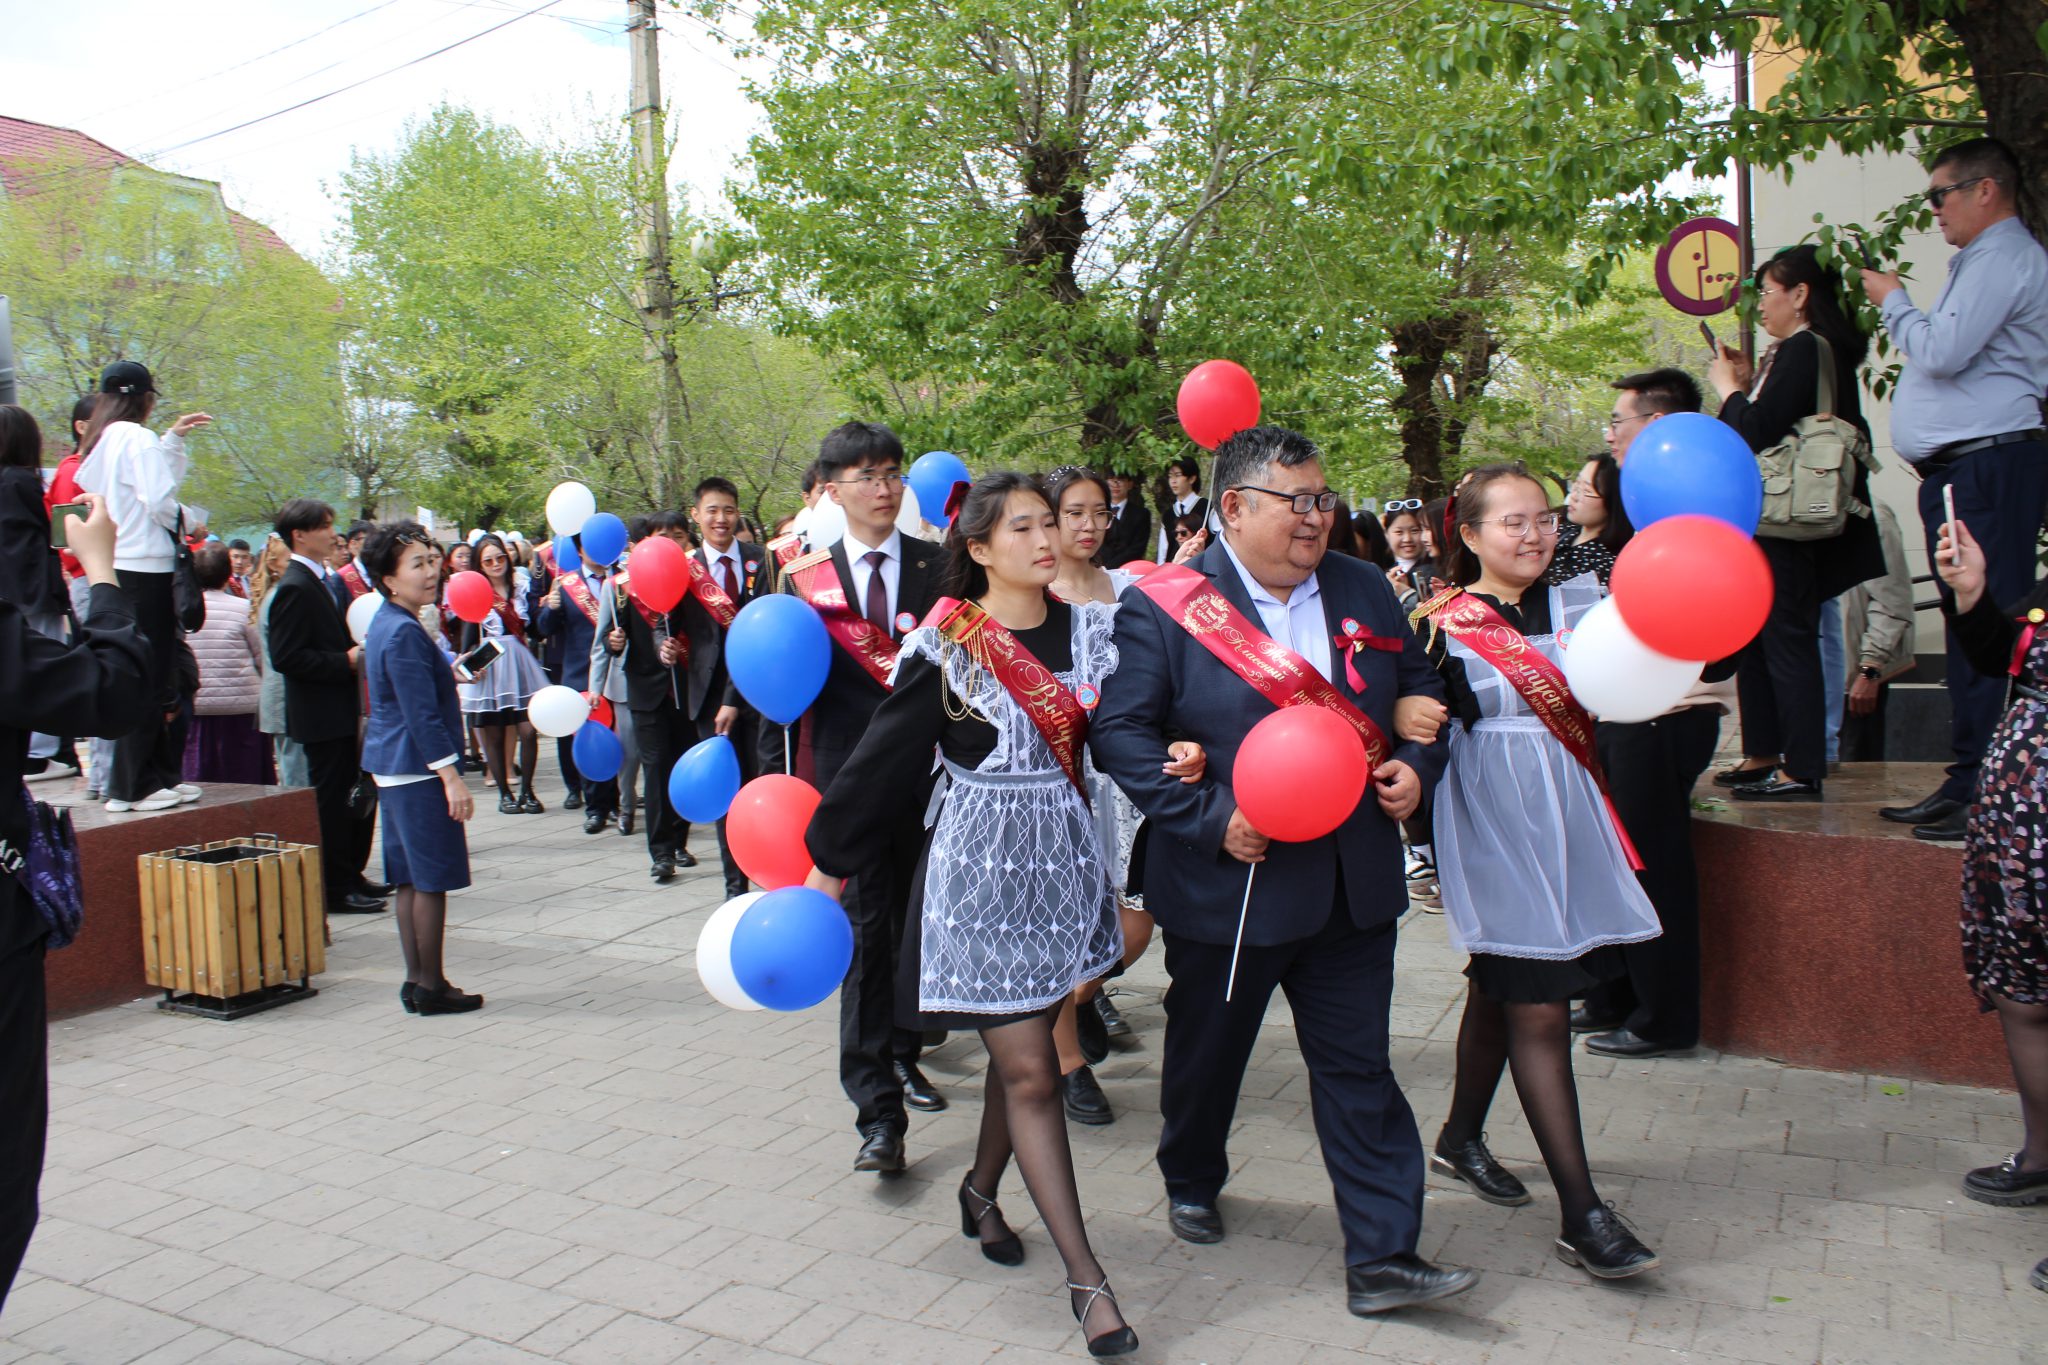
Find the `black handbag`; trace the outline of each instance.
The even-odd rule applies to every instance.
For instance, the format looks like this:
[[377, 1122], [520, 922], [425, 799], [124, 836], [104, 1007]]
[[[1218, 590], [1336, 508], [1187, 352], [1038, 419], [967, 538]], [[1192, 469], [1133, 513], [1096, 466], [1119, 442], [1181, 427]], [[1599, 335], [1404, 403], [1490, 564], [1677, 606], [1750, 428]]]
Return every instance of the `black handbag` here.
[[196, 633], [204, 626], [206, 613], [204, 594], [197, 581], [193, 554], [184, 537], [184, 517], [181, 509], [173, 535], [174, 547], [173, 592], [175, 615], [185, 633]]

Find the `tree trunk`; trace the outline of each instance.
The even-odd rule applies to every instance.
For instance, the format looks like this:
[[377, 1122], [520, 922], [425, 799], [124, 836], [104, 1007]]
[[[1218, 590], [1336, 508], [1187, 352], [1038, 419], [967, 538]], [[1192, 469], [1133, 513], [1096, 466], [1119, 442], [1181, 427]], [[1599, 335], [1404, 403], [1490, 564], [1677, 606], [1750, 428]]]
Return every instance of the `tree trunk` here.
[[2023, 214], [2034, 235], [2048, 245], [2048, 57], [2036, 32], [2048, 11], [2039, 0], [1967, 0], [1947, 20], [1967, 50], [1990, 134], [2007, 144], [2020, 162], [2023, 184], [2017, 188]]
[[1469, 404], [1483, 394], [1499, 344], [1482, 315], [1469, 309], [1399, 324], [1390, 329], [1400, 390], [1393, 403], [1400, 416], [1401, 453], [1410, 470], [1406, 496], [1432, 499], [1446, 494], [1445, 463], [1459, 458], [1468, 426]]

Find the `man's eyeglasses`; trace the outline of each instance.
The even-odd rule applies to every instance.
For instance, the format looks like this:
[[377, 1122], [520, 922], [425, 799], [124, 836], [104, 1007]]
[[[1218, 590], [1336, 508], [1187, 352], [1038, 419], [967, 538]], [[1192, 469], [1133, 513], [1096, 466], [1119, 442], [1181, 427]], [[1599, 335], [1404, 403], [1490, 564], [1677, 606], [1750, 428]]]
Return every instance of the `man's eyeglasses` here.
[[854, 486], [864, 493], [874, 493], [889, 485], [902, 483], [905, 479], [899, 469], [886, 471], [864, 471], [854, 475], [833, 481], [843, 486]]
[[1287, 501], [1296, 516], [1307, 516], [1311, 511], [1332, 512], [1340, 498], [1335, 490], [1325, 490], [1319, 493], [1308, 493], [1292, 494], [1252, 485], [1237, 485], [1235, 491], [1252, 491], [1259, 492]]
[[1420, 511], [1425, 507], [1425, 501], [1419, 498], [1408, 498], [1387, 501], [1383, 505], [1386, 513], [1396, 513], [1406, 511]]
[[1469, 523], [1474, 525], [1497, 524], [1513, 538], [1520, 539], [1527, 535], [1532, 526], [1542, 535], [1558, 535], [1563, 518], [1558, 512], [1548, 512], [1532, 518], [1519, 514], [1499, 518], [1479, 520]]
[[1063, 523], [1076, 528], [1089, 527], [1108, 527], [1114, 520], [1114, 515], [1106, 508], [1091, 512], [1080, 509], [1068, 509], [1061, 512], [1060, 516]]
[[1653, 414], [1644, 413], [1627, 416], [1612, 416], [1608, 422], [1603, 427], [1604, 432], [1611, 434], [1617, 431], [1627, 423], [1646, 419]]
[[1924, 197], [1933, 210], [1940, 210], [1946, 197], [1953, 192], [1970, 187], [1987, 180], [1997, 182], [1999, 178], [1991, 176], [1977, 176], [1947, 185], [1932, 188], [1925, 192]]

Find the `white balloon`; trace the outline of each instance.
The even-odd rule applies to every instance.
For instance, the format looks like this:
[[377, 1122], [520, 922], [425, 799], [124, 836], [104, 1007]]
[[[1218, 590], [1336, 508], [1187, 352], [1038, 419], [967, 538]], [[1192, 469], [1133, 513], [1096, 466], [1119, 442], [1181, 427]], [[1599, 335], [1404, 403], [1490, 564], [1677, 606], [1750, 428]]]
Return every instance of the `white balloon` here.
[[380, 593], [373, 590], [356, 598], [349, 607], [346, 620], [352, 637], [358, 644], [366, 643], [372, 619], [385, 601]]
[[828, 548], [843, 539], [847, 525], [845, 511], [832, 492], [828, 491], [814, 506], [806, 533], [807, 542], [814, 549]]
[[560, 739], [572, 735], [589, 719], [590, 705], [579, 692], [566, 686], [554, 685], [539, 689], [528, 702], [528, 717], [539, 734]]
[[809, 506], [804, 506], [794, 516], [790, 528], [792, 532], [801, 536], [808, 530], [813, 516], [813, 509]]
[[743, 913], [767, 893], [748, 892], [726, 902], [715, 910], [700, 931], [695, 960], [698, 974], [708, 993], [720, 1003], [737, 1010], [758, 1011], [765, 1007], [754, 1001], [738, 984], [730, 960], [730, 948], [734, 931]]
[[1627, 626], [1614, 599], [1609, 598], [1596, 605], [1570, 634], [1563, 656], [1563, 670], [1573, 694], [1588, 711], [1603, 720], [1638, 723], [1662, 715], [1685, 697], [1699, 679], [1705, 663], [1673, 659], [1648, 648]]
[[902, 502], [895, 523], [896, 527], [906, 535], [917, 536], [922, 535], [924, 520], [915, 490], [906, 482], [902, 488]]
[[574, 535], [580, 532], [584, 524], [597, 510], [594, 494], [580, 482], [568, 481], [557, 485], [549, 494], [546, 504], [546, 518], [555, 535]]

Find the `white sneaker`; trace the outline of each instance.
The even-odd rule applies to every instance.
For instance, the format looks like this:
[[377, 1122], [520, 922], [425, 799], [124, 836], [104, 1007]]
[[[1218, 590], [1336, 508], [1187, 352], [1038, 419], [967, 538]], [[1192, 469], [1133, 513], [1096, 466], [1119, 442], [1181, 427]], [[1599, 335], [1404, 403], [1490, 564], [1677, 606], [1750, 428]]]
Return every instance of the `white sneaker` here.
[[63, 780], [79, 776], [80, 770], [76, 767], [53, 763], [40, 772], [25, 776], [24, 781], [32, 783]]
[[175, 794], [181, 803], [192, 803], [200, 799], [203, 794], [202, 788], [194, 784], [188, 783], [180, 783], [173, 787], [165, 790]]
[[182, 798], [173, 790], [165, 789], [154, 793], [143, 799], [131, 802], [118, 799], [109, 800], [105, 808], [111, 813], [151, 812], [173, 808], [182, 803]]

